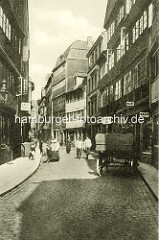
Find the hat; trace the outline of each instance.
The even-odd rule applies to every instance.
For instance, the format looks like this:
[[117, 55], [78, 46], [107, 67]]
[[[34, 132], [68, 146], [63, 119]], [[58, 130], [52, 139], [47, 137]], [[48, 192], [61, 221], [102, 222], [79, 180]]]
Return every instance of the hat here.
[[51, 143], [56, 143], [57, 141], [57, 139], [55, 139], [51, 141], [53, 142]]

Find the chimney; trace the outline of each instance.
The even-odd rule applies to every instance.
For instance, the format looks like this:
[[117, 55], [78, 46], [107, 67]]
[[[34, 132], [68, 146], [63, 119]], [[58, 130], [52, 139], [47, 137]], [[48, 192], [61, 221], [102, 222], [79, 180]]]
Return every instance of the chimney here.
[[87, 45], [90, 47], [92, 47], [93, 43], [92, 38], [92, 36], [88, 36], [87, 39]]

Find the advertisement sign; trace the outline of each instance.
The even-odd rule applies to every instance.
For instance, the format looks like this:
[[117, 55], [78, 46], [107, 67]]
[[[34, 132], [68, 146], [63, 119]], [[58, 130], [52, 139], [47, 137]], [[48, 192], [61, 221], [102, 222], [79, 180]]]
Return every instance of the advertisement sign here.
[[134, 106], [134, 102], [126, 102], [126, 106], [130, 107]]
[[140, 115], [142, 117], [149, 117], [149, 112], [140, 112], [139, 116]]
[[24, 102], [22, 102], [21, 105], [21, 111], [30, 111], [31, 107], [30, 103]]

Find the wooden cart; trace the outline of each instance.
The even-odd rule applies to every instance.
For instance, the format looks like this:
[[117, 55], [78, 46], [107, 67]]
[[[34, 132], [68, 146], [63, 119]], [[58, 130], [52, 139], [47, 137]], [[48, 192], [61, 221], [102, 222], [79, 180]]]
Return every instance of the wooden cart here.
[[128, 168], [132, 171], [134, 171], [137, 165], [135, 156], [134, 151], [133, 133], [106, 133], [108, 134], [102, 133], [98, 133], [95, 138], [96, 142], [96, 152], [98, 152], [97, 168], [98, 174], [102, 175], [103, 168], [106, 167], [107, 172], [108, 171], [108, 167], [111, 166], [123, 166]]

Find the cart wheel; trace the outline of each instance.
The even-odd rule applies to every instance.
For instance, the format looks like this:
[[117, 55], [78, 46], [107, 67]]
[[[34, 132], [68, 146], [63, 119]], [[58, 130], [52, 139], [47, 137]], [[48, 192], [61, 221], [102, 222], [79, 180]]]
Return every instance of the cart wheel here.
[[131, 171], [132, 175], [135, 175], [137, 172], [137, 167], [136, 160], [133, 158], [131, 162]]
[[102, 176], [103, 170], [102, 166], [99, 164], [99, 159], [97, 159], [97, 163], [96, 170], [98, 175], [101, 176]]

